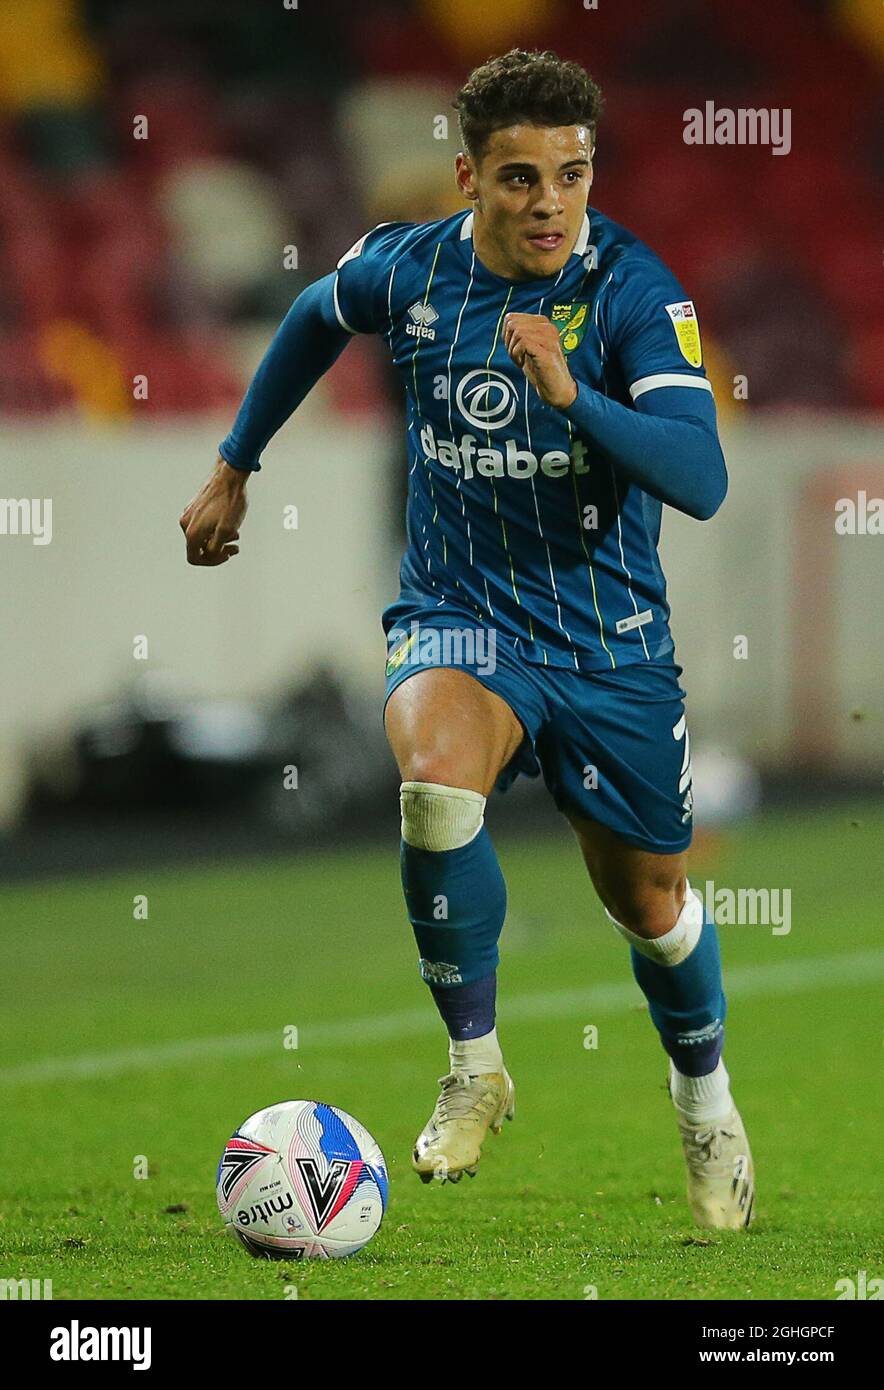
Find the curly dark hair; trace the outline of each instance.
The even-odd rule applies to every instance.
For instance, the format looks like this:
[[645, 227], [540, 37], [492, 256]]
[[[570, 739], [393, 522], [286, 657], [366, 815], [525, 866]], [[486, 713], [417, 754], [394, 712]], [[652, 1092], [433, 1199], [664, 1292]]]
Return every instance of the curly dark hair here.
[[547, 126], [586, 125], [590, 130], [593, 142], [603, 106], [602, 92], [590, 76], [578, 63], [563, 59], [551, 51], [513, 49], [505, 54], [491, 58], [472, 71], [453, 103], [458, 112], [464, 149], [475, 158], [481, 158], [492, 132], [519, 123]]

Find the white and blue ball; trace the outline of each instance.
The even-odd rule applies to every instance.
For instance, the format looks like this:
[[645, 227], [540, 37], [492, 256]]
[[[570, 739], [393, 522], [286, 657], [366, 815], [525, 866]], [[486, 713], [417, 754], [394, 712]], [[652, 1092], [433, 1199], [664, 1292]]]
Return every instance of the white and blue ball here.
[[367, 1244], [381, 1224], [387, 1200], [388, 1180], [385, 1159], [371, 1135], [356, 1119], [336, 1107], [313, 1101], [295, 1100], [282, 1102], [254, 1113], [234, 1133], [221, 1156], [216, 1181], [217, 1204], [227, 1226], [253, 1255], [282, 1259], [335, 1258], [353, 1254]]

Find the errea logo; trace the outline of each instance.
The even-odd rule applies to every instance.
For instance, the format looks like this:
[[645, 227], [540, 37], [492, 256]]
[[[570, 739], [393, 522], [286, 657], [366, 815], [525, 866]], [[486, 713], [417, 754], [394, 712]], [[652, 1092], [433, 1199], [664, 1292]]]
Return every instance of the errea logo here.
[[436, 335], [435, 330], [430, 326], [440, 317], [431, 304], [418, 301], [409, 308], [408, 314], [412, 321], [405, 326], [407, 334], [421, 339], [434, 340]]
[[463, 982], [460, 968], [456, 965], [444, 962], [434, 962], [421, 958], [419, 964], [421, 975], [425, 982], [440, 985], [449, 985]]

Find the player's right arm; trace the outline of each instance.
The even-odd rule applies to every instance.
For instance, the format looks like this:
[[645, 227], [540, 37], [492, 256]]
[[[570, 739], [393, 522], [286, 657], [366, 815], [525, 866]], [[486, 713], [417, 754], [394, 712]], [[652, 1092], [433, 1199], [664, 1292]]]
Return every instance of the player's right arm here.
[[240, 548], [235, 544], [247, 506], [245, 487], [250, 473], [260, 470], [260, 453], [321, 377], [331, 367], [356, 332], [377, 332], [384, 310], [379, 284], [397, 238], [396, 231], [403, 224], [382, 224], [356, 243], [338, 263], [337, 271], [311, 284], [297, 298], [277, 331], [247, 391], [230, 433], [221, 443], [214, 471], [178, 519], [186, 539], [188, 564], [213, 567], [228, 561]]
[[259, 457], [264, 447], [344, 349], [352, 336], [339, 322], [334, 308], [335, 275], [329, 275], [309, 286], [297, 298], [276, 333], [248, 389], [232, 429], [221, 445], [213, 473], [182, 513], [179, 522], [186, 539], [188, 564], [217, 567], [239, 552], [234, 542], [247, 509], [246, 483], [250, 473], [260, 469]]

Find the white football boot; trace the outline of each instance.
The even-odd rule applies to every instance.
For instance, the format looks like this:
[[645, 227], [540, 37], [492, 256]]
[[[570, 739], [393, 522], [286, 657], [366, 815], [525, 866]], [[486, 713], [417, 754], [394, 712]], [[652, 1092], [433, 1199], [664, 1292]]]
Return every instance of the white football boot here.
[[422, 1181], [459, 1182], [465, 1171], [470, 1177], [475, 1176], [480, 1158], [482, 1144], [489, 1130], [495, 1135], [501, 1132], [503, 1120], [513, 1120], [515, 1104], [513, 1083], [505, 1068], [500, 1072], [471, 1075], [451, 1073], [438, 1080], [442, 1088], [431, 1117], [415, 1143], [412, 1164]]
[[699, 1227], [736, 1230], [748, 1227], [753, 1218], [755, 1192], [754, 1165], [744, 1125], [737, 1109], [732, 1103], [729, 1113], [721, 1119], [690, 1123], [677, 1111], [679, 1128], [687, 1167], [687, 1195], [694, 1221]]

